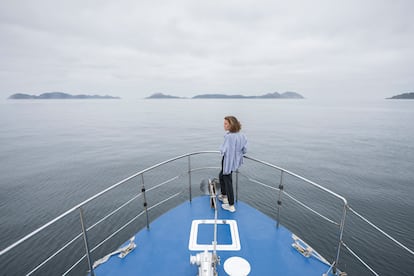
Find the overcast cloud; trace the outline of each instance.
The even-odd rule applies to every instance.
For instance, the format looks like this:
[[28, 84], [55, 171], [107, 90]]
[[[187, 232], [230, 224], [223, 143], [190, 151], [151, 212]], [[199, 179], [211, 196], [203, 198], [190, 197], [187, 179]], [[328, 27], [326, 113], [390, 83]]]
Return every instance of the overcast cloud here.
[[5, 98], [16, 92], [38, 94], [51, 91], [61, 91], [74, 94], [108, 94], [125, 98], [142, 98], [157, 92], [181, 96], [192, 96], [202, 93], [218, 93], [256, 95], [272, 92], [296, 91], [308, 98], [330, 97], [335, 98], [353, 97], [382, 98], [406, 92], [414, 92], [414, 1], [353, 0], [349, 1], [264, 1], [260, 0], [158, 1], [121, 0], [115, 1], [93, 0], [72, 1], [44, 0], [1, 0], [0, 5], [0, 97]]

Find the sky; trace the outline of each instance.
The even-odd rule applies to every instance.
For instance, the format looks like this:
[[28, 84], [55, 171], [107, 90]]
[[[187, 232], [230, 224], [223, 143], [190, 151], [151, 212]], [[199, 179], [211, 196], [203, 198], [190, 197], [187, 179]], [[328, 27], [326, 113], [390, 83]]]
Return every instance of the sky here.
[[74, 94], [93, 94], [119, 96], [125, 99], [139, 99], [157, 93], [186, 97], [209, 93], [260, 95], [268, 93], [292, 91], [300, 93], [306, 98], [329, 98], [336, 99], [351, 98], [382, 98], [414, 91], [414, 1], [351, 0], [273, 1], [253, 0], [190, 0], [186, 1], [100, 0], [0, 0], [0, 99], [15, 93], [40, 94], [45, 92], [58, 91]]

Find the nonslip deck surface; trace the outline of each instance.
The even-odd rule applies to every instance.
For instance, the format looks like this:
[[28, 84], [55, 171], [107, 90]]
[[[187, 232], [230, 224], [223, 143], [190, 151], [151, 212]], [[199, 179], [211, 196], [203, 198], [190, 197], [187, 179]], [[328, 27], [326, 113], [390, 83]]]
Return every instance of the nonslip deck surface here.
[[[137, 233], [135, 238], [136, 248], [123, 259], [113, 256], [105, 263], [96, 268], [95, 272], [97, 276], [112, 275], [198, 275], [198, 266], [190, 264], [190, 255], [195, 255], [201, 251], [189, 251], [189, 239], [193, 220], [214, 219], [214, 210], [210, 208], [208, 195], [193, 199], [191, 202], [186, 202], [166, 213], [151, 223], [149, 230], [144, 229]], [[224, 271], [223, 264], [229, 258], [235, 256], [242, 257], [250, 263], [251, 269], [250, 275], [273, 275], [294, 276], [299, 275], [320, 276], [327, 271], [329, 267], [313, 257], [306, 258], [300, 254], [291, 246], [292, 242], [291, 233], [283, 227], [276, 228], [275, 221], [241, 201], [235, 204], [237, 211], [233, 213], [218, 208], [218, 220], [236, 220], [240, 241], [240, 250], [236, 251], [232, 250], [217, 251], [222, 263], [217, 267], [218, 275], [227, 275]], [[197, 242], [202, 244], [208, 242], [213, 236], [213, 226], [208, 224], [200, 227]], [[218, 244], [231, 244], [231, 237], [229, 237], [228, 224], [218, 226]]]

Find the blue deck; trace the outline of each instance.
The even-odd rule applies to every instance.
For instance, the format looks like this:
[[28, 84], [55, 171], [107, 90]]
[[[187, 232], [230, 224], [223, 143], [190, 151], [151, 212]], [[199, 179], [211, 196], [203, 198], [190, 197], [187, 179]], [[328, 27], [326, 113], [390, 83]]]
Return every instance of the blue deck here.
[[[194, 199], [190, 202], [186, 202], [166, 213], [150, 224], [150, 230], [144, 229], [137, 233], [135, 240], [137, 247], [123, 259], [113, 256], [105, 263], [95, 269], [96, 275], [102, 276], [107, 275], [197, 275], [198, 266], [190, 264], [190, 255], [194, 255], [200, 252], [189, 250], [189, 239], [192, 221], [198, 219], [214, 219], [214, 210], [209, 207], [209, 196], [203, 196]], [[229, 257], [236, 256], [242, 257], [250, 263], [251, 269], [250, 275], [281, 275], [285, 276], [296, 275], [320, 276], [327, 271], [329, 267], [314, 257], [306, 258], [296, 251], [292, 246], [291, 232], [282, 226], [277, 229], [273, 220], [257, 210], [242, 202], [235, 203], [237, 210], [234, 214], [218, 208], [218, 219], [237, 220], [241, 247], [240, 251], [217, 251], [222, 263], [217, 267], [218, 275], [227, 275], [224, 271], [223, 264]], [[200, 228], [198, 242], [203, 243], [213, 237], [213, 227], [207, 226]], [[231, 243], [230, 238], [225, 236], [227, 225], [223, 225], [218, 228], [218, 243], [226, 244]]]

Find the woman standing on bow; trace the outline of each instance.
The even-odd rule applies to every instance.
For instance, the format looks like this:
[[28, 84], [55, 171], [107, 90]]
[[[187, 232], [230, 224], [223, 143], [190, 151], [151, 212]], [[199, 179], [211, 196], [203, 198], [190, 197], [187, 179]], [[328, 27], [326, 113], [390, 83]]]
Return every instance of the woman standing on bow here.
[[241, 127], [241, 123], [233, 116], [226, 116], [224, 119], [224, 129], [226, 133], [224, 137], [224, 141], [220, 148], [220, 150], [222, 157], [222, 169], [220, 172], [219, 176], [221, 191], [221, 195], [218, 196], [219, 200], [223, 202], [222, 208], [231, 212], [235, 212], [236, 210], [234, 206], [234, 195], [232, 181], [232, 172], [237, 170], [243, 162], [243, 156], [246, 152], [247, 140], [244, 134], [240, 133]]

